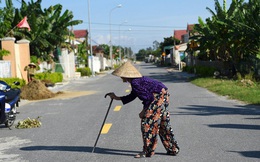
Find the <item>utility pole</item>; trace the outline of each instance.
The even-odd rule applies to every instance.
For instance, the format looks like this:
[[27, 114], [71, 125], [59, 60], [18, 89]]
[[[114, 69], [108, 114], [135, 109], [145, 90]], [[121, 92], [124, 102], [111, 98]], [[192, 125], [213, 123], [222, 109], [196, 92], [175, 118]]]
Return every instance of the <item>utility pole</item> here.
[[88, 14], [89, 28], [88, 36], [89, 38], [90, 51], [91, 61], [91, 66], [92, 76], [95, 76], [93, 62], [93, 55], [92, 51], [91, 36], [91, 26], [90, 11], [90, 0], [88, 0]]

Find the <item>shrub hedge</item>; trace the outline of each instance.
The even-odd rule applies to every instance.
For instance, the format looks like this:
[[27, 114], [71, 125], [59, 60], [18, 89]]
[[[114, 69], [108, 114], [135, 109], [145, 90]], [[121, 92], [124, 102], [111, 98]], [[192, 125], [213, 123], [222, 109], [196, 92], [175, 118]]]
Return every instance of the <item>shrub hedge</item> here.
[[80, 72], [81, 74], [81, 76], [91, 76], [92, 74], [92, 73], [89, 67], [84, 67], [86, 68], [78, 68], [77, 67], [76, 72]]
[[43, 80], [48, 80], [52, 82], [53, 83], [61, 82], [63, 81], [63, 77], [62, 73], [58, 72], [51, 73], [47, 72], [42, 72], [44, 73], [36, 73], [34, 78], [36, 79]]
[[185, 71], [189, 73], [195, 73], [196, 75], [204, 77], [213, 76], [215, 71], [217, 70], [216, 68], [207, 66], [187, 66], [183, 68], [183, 71]]

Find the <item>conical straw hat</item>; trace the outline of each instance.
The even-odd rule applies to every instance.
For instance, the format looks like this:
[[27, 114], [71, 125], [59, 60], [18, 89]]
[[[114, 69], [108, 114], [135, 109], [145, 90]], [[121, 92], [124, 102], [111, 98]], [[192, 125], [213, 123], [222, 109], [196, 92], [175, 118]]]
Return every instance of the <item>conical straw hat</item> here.
[[31, 63], [27, 65], [31, 66], [29, 65], [34, 66], [36, 67], [37, 66], [33, 63]]
[[126, 78], [138, 78], [142, 77], [141, 73], [128, 61], [126, 62], [122, 65], [112, 72], [113, 75]]

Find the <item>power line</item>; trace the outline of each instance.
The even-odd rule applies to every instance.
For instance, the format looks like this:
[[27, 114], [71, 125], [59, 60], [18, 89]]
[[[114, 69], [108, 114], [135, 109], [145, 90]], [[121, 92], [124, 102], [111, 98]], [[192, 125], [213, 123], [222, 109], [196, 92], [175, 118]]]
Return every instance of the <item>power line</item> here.
[[[135, 27], [144, 27], [148, 28], [146, 27], [151, 28], [171, 28], [172, 29], [181, 28], [182, 29], [187, 27], [175, 26], [159, 26], [145, 25], [130, 25], [132, 24], [129, 25], [125, 24], [127, 25], [122, 25], [120, 26]], [[103, 25], [109, 26], [108, 25], [110, 24], [104, 23], [94, 23], [96, 22], [90, 24]], [[110, 25], [118, 26], [121, 24], [112, 24]], [[89, 22], [83, 22], [84, 24]]]
[[[130, 33], [131, 32], [159, 32], [166, 31], [162, 29], [163, 30], [153, 30], [141, 29], [143, 30], [137, 29], [131, 29]], [[107, 29], [102, 29], [92, 28], [92, 30], [99, 31], [110, 31]], [[115, 32], [119, 32], [119, 31], [119, 30], [111, 30], [111, 31]], [[123, 31], [125, 30], [120, 30], [120, 31]]]

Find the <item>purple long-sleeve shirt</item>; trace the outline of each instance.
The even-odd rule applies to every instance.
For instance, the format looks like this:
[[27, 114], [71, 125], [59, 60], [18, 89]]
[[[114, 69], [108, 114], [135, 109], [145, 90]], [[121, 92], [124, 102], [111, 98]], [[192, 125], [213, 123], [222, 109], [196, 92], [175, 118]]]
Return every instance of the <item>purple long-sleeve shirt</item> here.
[[144, 108], [147, 108], [151, 103], [154, 99], [153, 93], [160, 93], [163, 88], [166, 90], [168, 89], [164, 84], [156, 80], [144, 76], [140, 78], [136, 78], [132, 79], [131, 83], [132, 90], [130, 94], [125, 96], [120, 97], [122, 101], [123, 104], [126, 104], [132, 101], [137, 97], [141, 100], [144, 106]]

